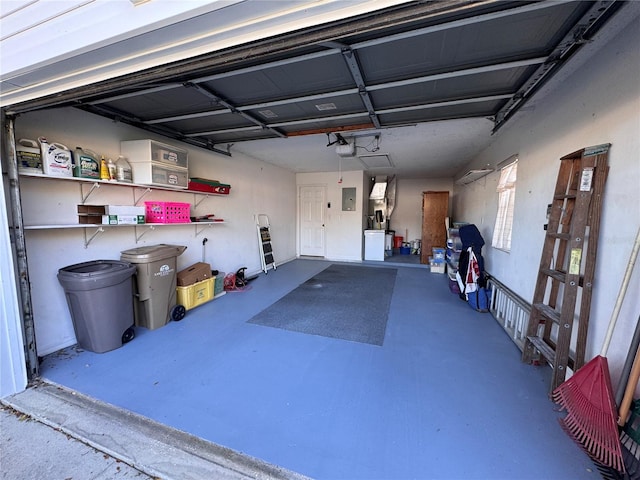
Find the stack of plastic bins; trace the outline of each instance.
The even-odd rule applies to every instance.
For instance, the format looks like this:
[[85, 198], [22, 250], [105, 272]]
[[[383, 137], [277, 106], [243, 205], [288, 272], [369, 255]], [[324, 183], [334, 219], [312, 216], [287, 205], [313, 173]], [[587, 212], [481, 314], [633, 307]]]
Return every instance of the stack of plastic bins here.
[[98, 353], [102, 353], [116, 349], [134, 338], [135, 334], [133, 327], [134, 323], [132, 277], [137, 268], [129, 263], [115, 260], [95, 260], [65, 267], [59, 270], [58, 279], [64, 290], [71, 315], [77, 342], [81, 348]]
[[459, 265], [459, 259], [462, 248], [462, 242], [459, 235], [459, 230], [456, 228], [450, 228], [448, 231], [448, 235], [446, 255], [447, 271], [449, 279], [449, 287], [451, 292], [455, 294], [459, 294], [460, 290], [458, 285], [456, 276]]
[[139, 247], [121, 252], [121, 259], [137, 266], [137, 289], [135, 297], [135, 325], [153, 330], [164, 326], [171, 320], [181, 320], [185, 314], [184, 306], [176, 305], [176, 278], [177, 272], [176, 268], [177, 258], [188, 247], [163, 244], [152, 246]]

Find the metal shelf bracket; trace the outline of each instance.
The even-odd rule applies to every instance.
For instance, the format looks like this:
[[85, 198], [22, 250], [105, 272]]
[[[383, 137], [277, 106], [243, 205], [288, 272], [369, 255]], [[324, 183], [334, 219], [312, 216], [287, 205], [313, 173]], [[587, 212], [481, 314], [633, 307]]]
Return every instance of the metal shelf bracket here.
[[[155, 230], [155, 226], [149, 224], [146, 228], [144, 225], [139, 225], [134, 227], [135, 235], [135, 242], [138, 243], [141, 238], [147, 233], [152, 230]], [[143, 228], [143, 231], [138, 236], [138, 228]]]
[[97, 235], [104, 232], [104, 228], [102, 227], [98, 227], [94, 233], [89, 237], [87, 237], [87, 228], [83, 228], [84, 236], [84, 244], [85, 250], [89, 245]]
[[86, 184], [80, 183], [80, 185], [81, 196], [82, 202], [80, 203], [84, 204], [95, 190], [100, 188], [100, 184], [97, 182], [93, 182], [89, 190], [85, 195], [84, 190], [84, 185]]
[[195, 226], [195, 237], [197, 237], [202, 233], [203, 233], [206, 228], [210, 228], [213, 224], [207, 224], [203, 225], [199, 230], [197, 223]]
[[[194, 194], [194, 207], [197, 208], [205, 199], [209, 198], [210, 195], [206, 194]], [[201, 197], [199, 200], [198, 197]]]
[[148, 194], [152, 191], [152, 189], [147, 187], [148, 188], [144, 188], [140, 196], [136, 200], [135, 195], [135, 188], [134, 191], [134, 205], [136, 205], [137, 206], [140, 201]]

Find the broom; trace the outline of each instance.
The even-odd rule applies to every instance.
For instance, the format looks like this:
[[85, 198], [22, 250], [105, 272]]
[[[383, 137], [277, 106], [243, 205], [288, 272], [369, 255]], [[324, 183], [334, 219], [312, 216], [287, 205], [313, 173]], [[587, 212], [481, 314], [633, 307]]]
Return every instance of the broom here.
[[609, 346], [640, 246], [640, 229], [639, 227], [631, 255], [606, 334], [601, 353], [581, 368], [569, 379], [555, 389], [552, 394], [553, 400], [567, 410], [566, 418], [560, 420], [560, 424], [570, 437], [579, 444], [592, 459], [606, 466], [625, 472], [617, 423], [618, 418], [606, 355]]

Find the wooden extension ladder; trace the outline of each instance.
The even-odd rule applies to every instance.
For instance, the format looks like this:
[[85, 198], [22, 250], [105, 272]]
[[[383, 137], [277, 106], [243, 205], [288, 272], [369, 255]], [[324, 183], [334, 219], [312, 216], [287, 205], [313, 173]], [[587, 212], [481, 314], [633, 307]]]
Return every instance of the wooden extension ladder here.
[[256, 223], [258, 235], [260, 253], [261, 265], [262, 270], [266, 273], [268, 273], [269, 266], [276, 270], [276, 264], [274, 260], [271, 239], [269, 217], [265, 214], [258, 214], [256, 217]]
[[[608, 170], [608, 151], [611, 144], [604, 144], [583, 149], [562, 157], [549, 217], [523, 352], [522, 361], [536, 364], [540, 355], [553, 369], [550, 393], [566, 379], [567, 368], [577, 371], [584, 363], [598, 239], [603, 192]], [[577, 323], [577, 333], [572, 346], [572, 332]]]

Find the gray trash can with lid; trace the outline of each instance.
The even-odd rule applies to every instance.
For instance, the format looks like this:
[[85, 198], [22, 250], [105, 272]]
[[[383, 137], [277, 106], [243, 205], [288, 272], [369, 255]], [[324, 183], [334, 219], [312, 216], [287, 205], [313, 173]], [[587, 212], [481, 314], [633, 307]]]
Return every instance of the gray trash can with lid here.
[[135, 324], [153, 330], [166, 325], [171, 319], [176, 320], [183, 319], [185, 312], [184, 307], [176, 305], [177, 258], [188, 247], [166, 244], [140, 247], [121, 252], [121, 260], [135, 264], [136, 268], [136, 279], [137, 291], [135, 297]]
[[63, 267], [58, 272], [58, 280], [63, 287], [71, 315], [77, 342], [80, 347], [97, 353], [101, 353], [116, 349], [135, 337], [134, 329], [133, 292], [132, 278], [137, 267], [127, 262], [112, 260], [95, 260]]

